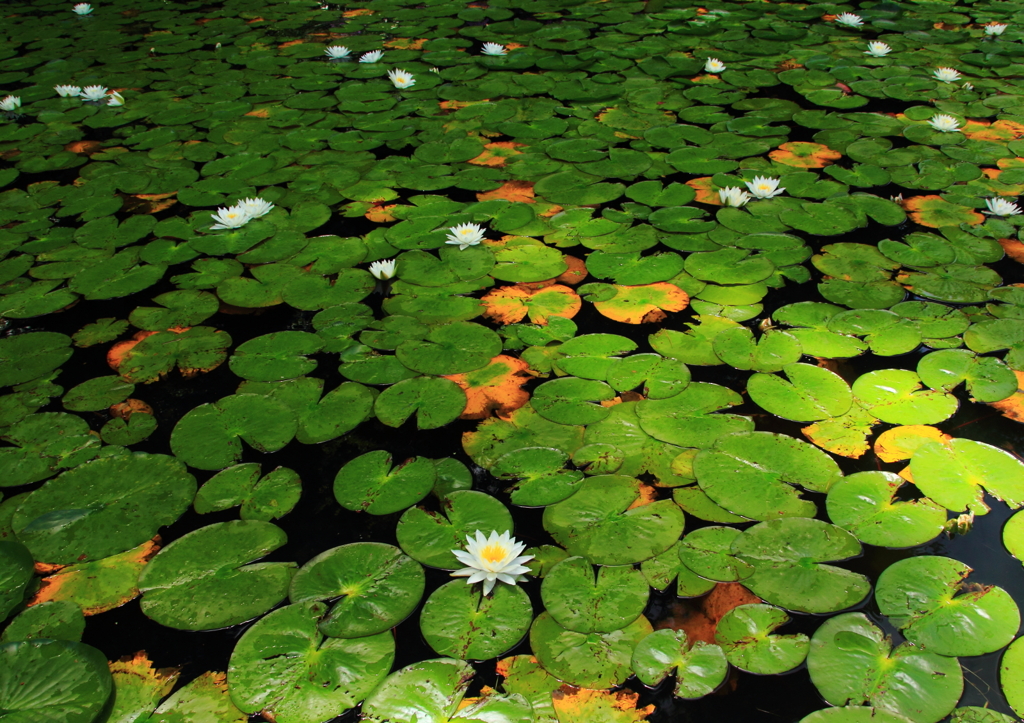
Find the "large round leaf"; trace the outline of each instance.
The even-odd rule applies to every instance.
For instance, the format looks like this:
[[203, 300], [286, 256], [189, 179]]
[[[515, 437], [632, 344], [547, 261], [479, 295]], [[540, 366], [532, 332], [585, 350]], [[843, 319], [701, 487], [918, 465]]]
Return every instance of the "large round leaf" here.
[[93, 723], [111, 695], [113, 685], [106, 658], [99, 650], [78, 642], [42, 639], [0, 644], [0, 717], [7, 723]]
[[259, 521], [232, 521], [212, 524], [189, 533], [167, 545], [144, 569], [137, 586], [143, 593], [141, 608], [146, 615], [166, 626], [183, 630], [209, 630], [241, 623], [265, 612], [286, 598], [295, 563], [251, 563], [285, 544], [287, 537], [281, 529], [270, 523]]
[[392, 469], [392, 455], [385, 450], [377, 450], [359, 456], [345, 464], [336, 475], [334, 482], [334, 496], [345, 509], [367, 512], [376, 515], [385, 515], [402, 510], [418, 502], [430, 492], [436, 480], [436, 471], [432, 461], [426, 458], [412, 458]]
[[809, 422], [840, 416], [848, 411], [852, 403], [850, 388], [842, 378], [829, 370], [809, 364], [794, 363], [781, 367], [789, 381], [777, 375], [760, 373], [755, 374], [748, 380], [747, 391], [753, 401], [766, 410], [783, 418], [801, 422]]
[[732, 513], [752, 519], [765, 520], [786, 516], [810, 517], [815, 515], [817, 507], [812, 501], [802, 498], [794, 486], [798, 486], [817, 492], [826, 492], [841, 475], [838, 465], [828, 455], [807, 442], [782, 435], [763, 432], [748, 432], [722, 436], [713, 449], [699, 451], [693, 463], [693, 469], [701, 488], [711, 500]]
[[532, 405], [536, 412], [551, 421], [563, 424], [590, 424], [600, 421], [609, 415], [609, 409], [599, 404], [615, 397], [615, 391], [605, 382], [569, 377], [544, 382], [533, 392]]
[[196, 491], [195, 479], [178, 460], [168, 456], [138, 453], [101, 458], [82, 464], [61, 474], [27, 496], [21, 503], [12, 520], [12, 525], [18, 537], [32, 552], [36, 560], [53, 563], [68, 564], [98, 559], [130, 549], [151, 538], [162, 526], [171, 524], [188, 508]]
[[718, 582], [734, 582], [742, 580], [753, 574], [754, 568], [749, 564], [737, 558], [731, 551], [733, 544], [742, 533], [737, 528], [717, 526], [708, 526], [689, 532], [677, 545], [677, 553], [680, 560], [689, 570], [701, 577]]
[[733, 554], [755, 567], [755, 573], [744, 581], [744, 585], [767, 602], [794, 611], [820, 613], [839, 611], [860, 602], [871, 590], [870, 582], [862, 575], [821, 563], [847, 559], [860, 554], [861, 546], [851, 534], [833, 525], [810, 518], [784, 518], [761, 523], [745, 530], [733, 545]]
[[326, 611], [326, 605], [317, 601], [289, 605], [274, 611], [249, 628], [237, 643], [231, 656], [228, 670], [232, 700], [240, 710], [252, 714], [261, 712], [279, 723], [305, 723], [309, 721], [325, 721], [356, 705], [383, 680], [390, 670], [394, 659], [395, 643], [393, 636], [387, 632], [356, 639], [325, 639], [318, 629], [318, 620]]
[[1017, 638], [1007, 649], [1003, 656], [1000, 666], [1000, 682], [1002, 691], [1012, 709], [1019, 715], [1024, 715], [1024, 643], [1021, 642], [1024, 638]]
[[374, 410], [378, 420], [391, 427], [399, 427], [415, 413], [417, 418], [416, 423], [418, 429], [433, 429], [444, 426], [458, 417], [466, 406], [467, 395], [460, 386], [449, 379], [426, 376], [421, 376], [399, 381], [386, 389], [375, 401]]
[[863, 543], [882, 547], [903, 548], [924, 544], [942, 532], [947, 518], [946, 509], [927, 498], [905, 501], [899, 499], [897, 494], [906, 481], [894, 473], [881, 471], [867, 471], [853, 474], [838, 481], [829, 491], [826, 502], [829, 518], [835, 524], [853, 534]]
[[631, 667], [641, 681], [647, 686], [656, 686], [668, 675], [674, 673], [676, 678], [674, 695], [686, 699], [701, 698], [713, 692], [724, 682], [728, 673], [728, 663], [721, 647], [701, 641], [691, 643], [685, 630], [662, 629], [652, 633], [639, 642], [633, 653]]
[[19, 542], [12, 540], [0, 540], [0, 622], [7, 618], [11, 613], [22, 604], [28, 587], [34, 576], [34, 562], [31, 554], [27, 548]]
[[424, 510], [418, 507], [407, 510], [399, 521], [396, 532], [398, 541], [404, 552], [414, 559], [426, 565], [451, 570], [464, 567], [450, 551], [465, 548], [467, 537], [474, 536], [477, 530], [488, 536], [492, 530], [501, 534], [512, 531], [512, 517], [507, 508], [495, 498], [482, 492], [470, 490], [458, 490], [445, 496], [441, 503], [441, 513]]
[[773, 631], [787, 623], [790, 618], [784, 611], [769, 605], [759, 604], [744, 604], [731, 609], [719, 621], [716, 627], [715, 640], [723, 649], [730, 663], [740, 669], [760, 675], [780, 674], [791, 670], [803, 662], [809, 649], [809, 640], [806, 635], [771, 635]]
[[980, 655], [996, 651], [1008, 644], [1016, 635], [1020, 622], [1020, 614], [1016, 604], [1007, 592], [998, 586], [971, 586], [963, 582], [972, 570], [967, 565], [947, 557], [935, 556], [905, 558], [889, 566], [879, 577], [875, 593], [880, 612], [888, 617], [912, 643], [937, 654], [953, 657]]
[[435, 328], [422, 339], [410, 339], [399, 344], [395, 351], [398, 360], [408, 368], [426, 375], [447, 375], [472, 371], [486, 365], [492, 358], [501, 352], [502, 346], [500, 336], [483, 326], [470, 322], [455, 322]]
[[666, 550], [679, 538], [684, 526], [683, 512], [669, 499], [633, 507], [641, 494], [640, 481], [626, 476], [602, 475], [586, 479], [575, 494], [563, 501], [545, 508], [543, 523], [545, 528], [570, 554], [582, 556], [599, 565], [625, 565], [643, 561]]
[[580, 687], [599, 689], [621, 684], [631, 675], [631, 661], [634, 648], [644, 638], [652, 632], [651, 624], [642, 616], [624, 628], [608, 633], [580, 633], [567, 630], [554, 621], [549, 613], [545, 612], [536, 618], [530, 631], [530, 645], [539, 662], [550, 673], [561, 680]]
[[949, 418], [957, 409], [958, 403], [955, 397], [940, 390], [922, 388], [921, 380], [914, 371], [896, 369], [885, 369], [862, 374], [852, 385], [853, 394], [857, 402], [874, 416], [888, 423], [904, 425], [917, 424], [935, 424]]
[[610, 632], [624, 627], [640, 617], [648, 601], [648, 587], [640, 571], [629, 567], [601, 567], [595, 572], [592, 564], [584, 557], [570, 557], [552, 567], [545, 575], [541, 589], [541, 595], [545, 608], [558, 623], [567, 629], [583, 633]]
[[333, 548], [317, 555], [296, 572], [291, 581], [289, 596], [292, 603], [337, 600], [321, 624], [321, 630], [328, 636], [350, 638], [374, 635], [394, 627], [407, 617], [419, 603], [425, 587], [425, 578], [422, 567], [394, 546], [376, 542], [358, 542]]
[[679, 393], [666, 399], [641, 401], [637, 403], [636, 412], [643, 430], [655, 439], [685, 447], [711, 447], [720, 436], [734, 432], [753, 430], [753, 424], [749, 418], [728, 414], [717, 414], [713, 412], [740, 404], [742, 400], [739, 394], [725, 387], [713, 384], [695, 382], [690, 384]]
[[71, 357], [73, 351], [70, 347], [72, 342], [71, 337], [55, 332], [40, 331], [15, 335], [0, 339], [0, 386], [7, 386], [19, 384], [44, 376], [61, 365]]
[[317, 362], [305, 356], [318, 352], [324, 345], [323, 339], [315, 334], [301, 331], [280, 331], [260, 336], [241, 344], [234, 352], [229, 361], [230, 370], [244, 379], [258, 381], [278, 381], [298, 377], [309, 373], [316, 369]]
[[533, 618], [533, 612], [529, 597], [518, 585], [498, 584], [489, 596], [482, 595], [480, 586], [467, 584], [465, 580], [453, 580], [434, 591], [427, 599], [421, 612], [420, 627], [424, 637], [431, 648], [440, 654], [463, 659], [486, 659], [496, 657], [513, 647], [527, 633]]
[[813, 636], [807, 662], [812, 681], [826, 701], [834, 705], [870, 705], [908, 718], [916, 723], [936, 723], [954, 708], [963, 690], [963, 676], [958, 660], [919, 649], [907, 642], [892, 650], [890, 640], [863, 613], [847, 613], [830, 619], [820, 626]]
[[945, 444], [938, 441], [927, 441], [914, 452], [910, 465], [910, 471], [916, 485], [930, 498], [950, 510], [960, 512], [969, 508], [977, 514], [984, 514], [989, 509], [984, 500], [985, 491], [1015, 508], [1024, 504], [1024, 464], [1015, 456], [994, 446], [973, 440], [956, 438]]
[[513, 504], [525, 506], [544, 506], [564, 500], [576, 491], [584, 476], [582, 471], [563, 469], [569, 457], [564, 451], [547, 447], [528, 447], [518, 449], [501, 456], [490, 469], [491, 474], [500, 479], [507, 480], [518, 480], [511, 489], [511, 500]]

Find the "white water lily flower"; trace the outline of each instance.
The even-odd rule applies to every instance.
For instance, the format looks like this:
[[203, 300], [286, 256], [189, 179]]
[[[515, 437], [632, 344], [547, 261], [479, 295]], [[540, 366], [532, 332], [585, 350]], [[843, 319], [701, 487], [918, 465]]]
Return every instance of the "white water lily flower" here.
[[387, 280], [395, 277], [397, 261], [396, 259], [390, 259], [388, 260], [379, 260], [371, 263], [369, 267], [369, 273], [379, 280]]
[[401, 89], [408, 88], [415, 84], [414, 76], [406, 71], [396, 69], [394, 70], [388, 71], [388, 77], [396, 88]]
[[365, 53], [361, 56], [358, 62], [363, 63], [376, 63], [382, 58], [383, 52], [382, 50], [376, 50]]
[[892, 51], [891, 47], [885, 43], [880, 41], [872, 41], [868, 43], [868, 50], [864, 53], [876, 57], [883, 57]]
[[716, 58], [707, 58], [704, 68], [704, 71], [710, 73], [720, 73], [726, 69], [726, 64]]
[[526, 578], [522, 575], [530, 570], [523, 563], [533, 560], [533, 556], [520, 556], [526, 545], [515, 541], [508, 530], [500, 535], [493, 530], [488, 538], [478, 529], [474, 536], [467, 536], [466, 550], [451, 550], [457, 559], [467, 567], [450, 573], [454, 577], [467, 577], [467, 584], [484, 581], [484, 594], [489, 595], [498, 581], [513, 585]]
[[260, 218], [268, 213], [274, 208], [273, 204], [259, 197], [251, 199], [247, 198], [240, 201], [237, 205], [250, 219]]
[[80, 95], [83, 101], [101, 101], [105, 99], [108, 91], [106, 87], [98, 85], [91, 86], [86, 86], [82, 91]]
[[117, 107], [124, 105], [124, 98], [116, 91], [110, 91], [110, 95], [108, 97], [107, 106]]
[[227, 229], [236, 229], [246, 224], [251, 218], [239, 203], [238, 205], [226, 208], [218, 208], [217, 213], [210, 216], [217, 222], [211, 227], [211, 230]]
[[347, 58], [350, 54], [350, 50], [344, 46], [328, 46], [324, 52], [331, 60]]
[[88, 3], [79, 3], [73, 6], [73, 11], [77, 14], [85, 16], [93, 12], [93, 7]]
[[17, 111], [21, 106], [21, 99], [17, 96], [9, 95], [0, 100], [0, 110], [10, 112]]
[[1008, 26], [1007, 24], [992, 23], [985, 26], [985, 31], [986, 35], [990, 36], [994, 36], [1001, 35], [1005, 31]]
[[480, 225], [472, 223], [464, 223], [449, 228], [450, 233], [447, 236], [446, 244], [458, 245], [460, 250], [464, 250], [466, 247], [479, 244], [484, 237], [484, 231]]
[[986, 205], [990, 214], [1000, 216], [1020, 215], [1022, 211], [1017, 204], [1006, 200], [1002, 198], [987, 198]]
[[751, 197], [749, 194], [738, 187], [729, 187], [718, 190], [720, 201], [724, 206], [739, 207], [743, 206], [750, 201]]
[[837, 24], [849, 27], [858, 27], [864, 24], [863, 23], [861, 16], [852, 13], [844, 12], [835, 17], [835, 21]]
[[960, 122], [952, 116], [945, 114], [936, 114], [927, 122], [934, 130], [944, 132], [960, 132]]
[[966, 82], [962, 85], [962, 89], [967, 90], [973, 90], [974, 87], [972, 83], [968, 82]]
[[60, 97], [77, 97], [82, 93], [82, 89], [78, 86], [66, 85], [56, 85], [54, 89]]
[[784, 192], [786, 188], [779, 188], [780, 179], [759, 176], [755, 176], [752, 181], [746, 181], [745, 183], [749, 190], [750, 195], [758, 199], [764, 199], [771, 198]]
[[482, 54], [492, 56], [503, 56], [507, 54], [507, 49], [501, 44], [490, 42], [483, 43]]
[[934, 79], [947, 83], [959, 80], [961, 76], [957, 70], [947, 67], [940, 67], [933, 72]]

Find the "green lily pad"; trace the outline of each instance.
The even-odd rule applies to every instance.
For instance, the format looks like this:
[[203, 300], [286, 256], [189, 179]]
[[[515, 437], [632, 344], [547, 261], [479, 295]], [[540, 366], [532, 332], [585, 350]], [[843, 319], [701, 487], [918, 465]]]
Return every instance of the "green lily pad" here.
[[386, 677], [394, 661], [395, 645], [393, 636], [386, 632], [355, 639], [325, 639], [317, 624], [327, 606], [319, 602], [304, 602], [286, 606], [272, 612], [248, 629], [235, 646], [228, 668], [232, 701], [244, 712], [251, 714], [263, 712], [281, 723], [298, 723], [311, 720], [326, 720], [345, 710], [355, 707]]
[[23, 383], [47, 375], [70, 358], [73, 352], [71, 348], [72, 338], [63, 334], [41, 331], [20, 334], [0, 339], [0, 386], [9, 386]]
[[953, 710], [963, 691], [963, 676], [958, 660], [920, 649], [907, 642], [892, 649], [890, 640], [864, 614], [850, 612], [828, 619], [813, 635], [807, 662], [812, 681], [826, 701], [834, 705], [846, 704], [867, 705], [904, 716], [917, 723], [936, 723]]
[[998, 586], [981, 586], [976, 590], [963, 582], [972, 570], [966, 564], [946, 557], [928, 556], [903, 559], [889, 566], [879, 577], [875, 593], [880, 612], [899, 628], [910, 642], [937, 654], [953, 657], [981, 655], [1001, 649], [1012, 641], [1020, 624], [1020, 614], [1016, 604], [1007, 592]]
[[0, 710], [14, 723], [22, 721], [51, 721], [65, 723], [92, 723], [108, 701], [113, 688], [112, 680], [105, 656], [97, 649], [78, 642], [42, 639], [0, 644]]
[[586, 478], [574, 495], [564, 501], [545, 508], [543, 522], [545, 528], [559, 544], [572, 554], [588, 558], [595, 565], [623, 565], [641, 562], [666, 550], [679, 538], [684, 526], [683, 513], [671, 500], [662, 500], [629, 509], [641, 493], [639, 481], [629, 477], [604, 475]]
[[484, 596], [478, 586], [468, 585], [464, 580], [453, 580], [435, 590], [425, 601], [420, 619], [420, 628], [426, 641], [437, 653], [463, 659], [488, 659], [498, 656], [514, 646], [526, 633], [533, 619], [532, 605], [526, 593], [519, 586], [499, 584], [489, 596]]
[[50, 601], [26, 608], [13, 619], [0, 637], [0, 643], [11, 642], [34, 639], [52, 639], [79, 642], [85, 629], [85, 618], [81, 607], [71, 601]]
[[177, 457], [193, 467], [206, 470], [219, 470], [240, 462], [243, 452], [242, 439], [260, 452], [274, 452], [284, 447], [296, 434], [298, 423], [292, 411], [282, 403], [265, 396], [254, 394], [236, 394], [223, 398], [215, 403], [204, 404], [191, 410], [180, 419], [171, 434], [171, 447]]
[[909, 467], [915, 484], [927, 496], [950, 511], [959, 512], [970, 509], [977, 514], [983, 514], [989, 510], [983, 499], [985, 491], [1015, 508], [1024, 504], [1024, 464], [1017, 457], [997, 447], [972, 440], [956, 438], [945, 444], [935, 441], [927, 441], [915, 450]]
[[568, 470], [563, 468], [570, 457], [561, 450], [545, 447], [528, 447], [515, 450], [500, 457], [490, 469], [491, 474], [502, 480], [517, 480], [511, 489], [511, 500], [513, 504], [530, 507], [547, 505], [562, 501], [574, 493], [583, 479], [583, 472], [576, 470]]
[[742, 532], [732, 527], [709, 526], [690, 532], [677, 545], [678, 558], [691, 571], [701, 577], [719, 582], [736, 582], [750, 576], [754, 571], [752, 566], [731, 554], [731, 546]]
[[271, 523], [259, 521], [232, 521], [208, 525], [182, 536], [160, 551], [144, 569], [137, 585], [143, 594], [141, 609], [149, 617], [163, 625], [180, 630], [209, 630], [237, 624], [262, 614], [285, 599], [296, 564], [291, 562], [249, 563], [283, 546], [288, 539], [283, 531]]
[[668, 359], [657, 354], [634, 354], [612, 365], [607, 372], [606, 379], [610, 386], [617, 391], [626, 391], [634, 389], [642, 384], [642, 395], [648, 399], [665, 399], [673, 396], [684, 389], [691, 381], [691, 373], [686, 365], [676, 360]]
[[0, 449], [0, 474], [4, 475], [0, 486], [15, 486], [31, 483], [48, 478], [62, 469], [72, 468], [97, 456], [101, 446], [95, 434], [83, 419], [74, 415], [50, 412], [29, 415], [5, 429], [2, 435], [3, 440], [14, 445]]
[[867, 471], [852, 474], [839, 480], [829, 491], [826, 502], [829, 519], [835, 524], [853, 534], [863, 543], [882, 547], [901, 548], [922, 545], [943, 532], [947, 516], [946, 509], [927, 498], [905, 501], [899, 499], [898, 492], [906, 481], [894, 473], [882, 471]]
[[432, 329], [423, 339], [410, 339], [399, 344], [395, 350], [398, 360], [409, 369], [428, 375], [444, 375], [468, 372], [483, 367], [501, 351], [501, 341], [496, 333], [478, 324], [467, 322], [455, 322]]
[[862, 575], [821, 563], [844, 560], [861, 553], [861, 545], [851, 534], [833, 525], [814, 519], [794, 517], [763, 522], [748, 529], [734, 543], [732, 550], [735, 555], [755, 568], [755, 573], [744, 581], [744, 585], [767, 602], [789, 610], [817, 613], [833, 612], [847, 608], [861, 601], [871, 590], [870, 582]]
[[955, 397], [941, 390], [922, 389], [920, 377], [913, 371], [897, 369], [883, 369], [861, 375], [852, 385], [853, 396], [858, 404], [874, 416], [887, 423], [900, 425], [923, 424], [935, 424], [949, 418], [955, 413], [958, 403]]
[[34, 562], [31, 554], [25, 546], [19, 542], [12, 540], [0, 540], [0, 560], [4, 564], [0, 569], [0, 621], [5, 619], [22, 604], [29, 586], [34, 577]]
[[643, 562], [641, 566], [641, 571], [650, 585], [657, 590], [662, 591], [668, 589], [675, 581], [677, 597], [696, 597], [701, 596], [711, 591], [717, 583], [699, 576], [688, 568], [682, 561], [678, 553], [680, 543], [677, 543], [664, 552]]
[[268, 521], [279, 518], [291, 511], [298, 502], [301, 494], [301, 481], [297, 473], [288, 468], [280, 466], [261, 478], [261, 465], [257, 463], [248, 463], [227, 468], [210, 478], [197, 492], [194, 504], [196, 511], [201, 514], [228, 509], [241, 504], [240, 518]]
[[752, 331], [746, 327], [740, 326], [723, 330], [712, 339], [712, 347], [716, 355], [725, 363], [738, 369], [767, 373], [780, 371], [799, 360], [802, 355], [802, 347], [798, 339], [793, 335], [783, 331], [769, 330], [755, 342]]
[[117, 376], [105, 376], [94, 378], [80, 384], [68, 391], [63, 398], [62, 402], [65, 408], [71, 411], [96, 411], [103, 410], [130, 397], [135, 388], [134, 384], [126, 382]]
[[559, 624], [570, 630], [583, 633], [606, 633], [622, 628], [640, 617], [648, 601], [647, 584], [639, 571], [629, 567], [602, 567], [597, 570], [596, 578], [592, 564], [583, 557], [570, 557], [553, 566], [545, 576], [541, 589], [541, 595], [546, 609]]
[[802, 664], [808, 653], [810, 641], [806, 635], [771, 635], [775, 630], [790, 621], [789, 615], [779, 608], [762, 604], [746, 604], [730, 609], [716, 625], [715, 640], [723, 649], [730, 664], [742, 670], [761, 675], [771, 675], [784, 673]]
[[1024, 710], [1024, 671], [1024, 643], [1020, 643], [1024, 638], [1017, 638], [1007, 649], [1003, 656], [1000, 666], [1000, 680], [1001, 688], [1011, 708], [1020, 716]]
[[494, 279], [517, 283], [534, 282], [557, 277], [568, 269], [561, 252], [556, 249], [540, 244], [536, 240], [516, 237], [506, 243], [502, 247], [494, 249], [494, 256], [496, 263], [490, 274]]
[[321, 350], [324, 344], [323, 339], [315, 334], [299, 331], [280, 331], [260, 336], [245, 342], [234, 351], [229, 360], [229, 365], [232, 372], [244, 379], [265, 382], [296, 378], [316, 370], [317, 362], [306, 357]]
[[605, 382], [567, 377], [546, 382], [540, 385], [533, 393], [532, 404], [537, 413], [551, 421], [563, 424], [589, 424], [601, 421], [608, 416], [609, 410], [598, 403], [615, 398], [615, 391]]
[[701, 641], [690, 642], [685, 630], [656, 630], [639, 642], [633, 653], [631, 667], [641, 681], [647, 686], [655, 686], [673, 672], [676, 680], [673, 692], [675, 696], [685, 699], [697, 699], [713, 693], [726, 679], [728, 672], [728, 663], [721, 647]]
[[408, 509], [399, 520], [396, 533], [399, 544], [406, 554], [425, 565], [451, 570], [464, 567], [450, 551], [465, 548], [467, 538], [480, 531], [487, 535], [493, 530], [501, 534], [512, 531], [512, 518], [507, 508], [495, 498], [482, 492], [470, 490], [459, 490], [449, 494], [442, 500], [440, 513], [417, 508]]
[[422, 567], [393, 546], [374, 542], [359, 542], [333, 548], [317, 555], [298, 570], [292, 579], [289, 596], [293, 603], [337, 600], [319, 625], [323, 633], [332, 637], [354, 638], [376, 635], [397, 625], [409, 615], [418, 604], [423, 595], [425, 579]]
[[754, 427], [749, 418], [730, 414], [718, 414], [717, 411], [740, 404], [742, 400], [739, 394], [723, 386], [700, 382], [691, 383], [678, 394], [666, 399], [640, 401], [635, 409], [643, 431], [658, 440], [684, 447], [708, 448], [720, 437], [729, 433], [749, 431]]
[[887, 711], [883, 709], [869, 706], [844, 706], [833, 708], [829, 708], [817, 711], [803, 718], [799, 723], [914, 723], [913, 719]]
[[827, 454], [802, 440], [765, 432], [746, 432], [721, 437], [713, 448], [700, 451], [694, 460], [694, 472], [700, 486], [712, 501], [734, 514], [751, 519], [766, 520], [783, 516], [810, 517], [816, 514], [816, 504], [800, 496], [795, 486], [818, 492], [826, 492], [841, 476], [838, 466]]
[[631, 667], [632, 654], [637, 644], [652, 632], [651, 624], [642, 616], [624, 628], [608, 633], [593, 633], [587, 634], [570, 631], [559, 625], [549, 613], [543, 612], [535, 620], [530, 631], [530, 645], [539, 662], [550, 673], [562, 681], [585, 688], [600, 689], [623, 683], [632, 672]]
[[334, 483], [334, 496], [345, 509], [367, 512], [376, 515], [385, 515], [405, 509], [424, 498], [432, 489], [436, 479], [436, 471], [431, 459], [423, 458], [411, 458], [392, 469], [392, 455], [384, 450], [377, 450], [359, 456], [345, 464], [336, 475]]
[[429, 376], [420, 376], [409, 379], [405, 379], [391, 386], [378, 396], [374, 404], [374, 411], [378, 419], [389, 426], [399, 427], [415, 413], [418, 429], [434, 429], [443, 426], [456, 419], [464, 410], [466, 403], [466, 394], [459, 385], [448, 379]]
[[853, 401], [849, 386], [841, 377], [830, 370], [808, 364], [794, 363], [783, 366], [782, 371], [788, 376], [788, 381], [777, 375], [758, 373], [752, 375], [747, 384], [747, 390], [752, 400], [764, 409], [785, 419], [803, 422], [817, 421], [842, 415], [848, 411]]
[[[153, 537], [161, 526], [173, 523], [189, 506], [196, 491], [195, 479], [178, 460], [168, 456], [137, 453], [128, 455], [104, 457], [78, 466], [49, 481], [22, 500], [12, 520], [12, 526], [19, 539], [31, 550], [36, 560], [60, 564], [69, 564], [98, 559], [130, 549]], [[125, 490], [124, 479], [134, 480], [132, 486]]]
[[931, 352], [920, 360], [917, 367], [917, 372], [923, 382], [930, 388], [950, 392], [962, 382], [966, 381], [968, 391], [977, 401], [989, 403], [1000, 401], [1016, 393], [1018, 384], [1017, 379], [1013, 372], [1002, 360], [992, 357], [979, 357], [971, 351], [960, 349], [952, 349]]

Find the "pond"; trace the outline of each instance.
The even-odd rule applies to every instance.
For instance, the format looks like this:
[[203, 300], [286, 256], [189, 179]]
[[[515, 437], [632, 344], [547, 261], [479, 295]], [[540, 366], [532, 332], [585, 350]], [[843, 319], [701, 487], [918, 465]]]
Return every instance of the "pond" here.
[[1007, 723], [1024, 715], [1024, 643], [1019, 642], [1024, 506], [1024, 283], [1019, 196], [1024, 190], [1024, 10], [1013, 2], [863, 2], [858, 5], [544, 0], [311, 2], [300, 0], [37, 2], [6, 2], [0, 36], [0, 251], [0, 721], [12, 723], [323, 723], [330, 721], [541, 723], [730, 720], [818, 723]]

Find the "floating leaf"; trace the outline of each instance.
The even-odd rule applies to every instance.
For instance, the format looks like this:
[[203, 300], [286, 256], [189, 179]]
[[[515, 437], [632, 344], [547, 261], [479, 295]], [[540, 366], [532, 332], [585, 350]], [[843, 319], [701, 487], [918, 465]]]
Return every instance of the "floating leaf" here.
[[569, 287], [557, 284], [537, 290], [532, 290], [522, 285], [506, 286], [494, 289], [486, 294], [481, 300], [486, 306], [485, 317], [502, 324], [509, 324], [519, 322], [528, 315], [531, 323], [545, 325], [551, 315], [572, 319], [579, 311], [582, 303], [579, 296]]
[[526, 404], [531, 395], [521, 387], [531, 378], [528, 373], [529, 365], [520, 359], [503, 354], [494, 357], [486, 367], [470, 372], [446, 377], [460, 386], [466, 394], [466, 406], [459, 418], [466, 419], [483, 419], [492, 415], [504, 416]]
[[775, 630], [788, 622], [790, 618], [784, 611], [769, 605], [757, 604], [745, 604], [733, 608], [724, 614], [716, 627], [715, 640], [723, 649], [729, 662], [739, 669], [762, 675], [783, 674], [804, 662], [811, 642], [806, 635], [771, 635]]
[[526, 633], [533, 619], [533, 612], [529, 597], [519, 586], [499, 583], [489, 596], [483, 596], [480, 588], [463, 580], [454, 580], [436, 589], [425, 601], [420, 618], [420, 629], [427, 642], [437, 653], [463, 659], [489, 659], [501, 654], [514, 646]]
[[862, 374], [852, 385], [853, 396], [858, 404], [874, 416], [889, 424], [910, 425], [925, 425], [938, 423], [952, 416], [958, 406], [956, 398], [940, 390], [924, 389], [919, 376], [914, 371], [895, 369], [883, 369]]
[[636, 645], [652, 632], [651, 624], [642, 616], [624, 628], [608, 633], [577, 633], [563, 628], [545, 611], [535, 619], [530, 631], [530, 645], [541, 665], [550, 673], [561, 680], [581, 687], [598, 689], [607, 688], [624, 682], [632, 672], [630, 665], [633, 651]]
[[583, 633], [603, 633], [621, 629], [639, 618], [647, 604], [648, 598], [647, 586], [640, 572], [628, 567], [602, 567], [597, 570], [596, 579], [592, 564], [583, 557], [570, 557], [560, 562], [550, 569], [544, 578], [541, 593], [545, 608], [558, 623], [567, 629]]
[[1012, 454], [991, 445], [967, 439], [953, 439], [949, 442], [926, 441], [914, 452], [909, 468], [915, 484], [924, 494], [951, 511], [960, 512], [968, 509], [982, 515], [989, 510], [983, 499], [985, 491], [1015, 508], [1024, 504], [1024, 464]]
[[703, 697], [713, 692], [725, 681], [728, 673], [728, 663], [721, 647], [701, 641], [691, 642], [684, 630], [656, 630], [640, 641], [633, 653], [631, 666], [637, 676], [645, 685], [655, 686], [667, 676], [674, 673], [676, 679], [674, 695], [684, 699], [694, 699]]
[[768, 411], [784, 418], [804, 422], [816, 421], [843, 415], [850, 409], [853, 400], [849, 387], [843, 379], [833, 372], [823, 368], [807, 364], [795, 363], [783, 366], [782, 370], [786, 375], [788, 381], [776, 375], [759, 373], [752, 375], [747, 384], [747, 390], [752, 400]]
[[404, 552], [414, 559], [426, 565], [453, 570], [464, 567], [452, 553], [452, 549], [465, 549], [467, 537], [473, 537], [478, 530], [487, 534], [493, 531], [502, 534], [512, 531], [512, 518], [507, 508], [495, 498], [482, 492], [470, 490], [460, 490], [448, 494], [441, 502], [441, 513], [412, 508], [406, 511], [399, 521], [396, 533], [399, 544]]
[[834, 524], [854, 534], [862, 543], [891, 548], [912, 547], [926, 543], [943, 531], [947, 516], [945, 508], [926, 498], [901, 502], [897, 493], [906, 481], [894, 473], [881, 471], [867, 471], [855, 473], [841, 479], [828, 491], [827, 506], [829, 518]]
[[377, 450], [359, 456], [345, 464], [336, 475], [334, 483], [334, 494], [339, 503], [347, 509], [378, 515], [385, 515], [402, 510], [418, 502], [430, 492], [436, 480], [436, 471], [431, 459], [414, 457], [392, 468], [392, 455], [384, 450]]
[[[689, 302], [689, 297], [683, 290], [672, 284], [664, 282], [639, 286], [614, 286], [614, 295], [609, 298], [594, 301], [594, 306], [602, 315], [615, 321], [631, 324], [652, 323], [666, 319], [666, 312], [676, 312], [684, 310]], [[580, 291], [586, 293], [584, 286]]]
[[51, 720], [66, 723], [92, 723], [107, 702], [113, 688], [111, 676], [105, 657], [99, 650], [79, 642], [43, 639], [6, 643], [0, 646], [0, 707], [11, 720]]

